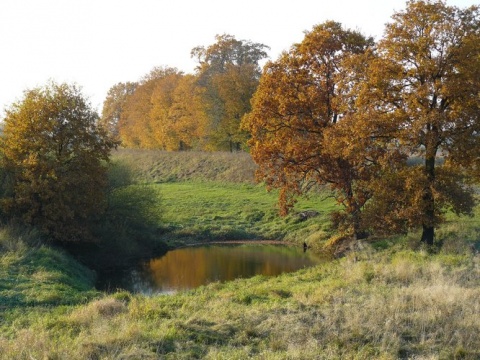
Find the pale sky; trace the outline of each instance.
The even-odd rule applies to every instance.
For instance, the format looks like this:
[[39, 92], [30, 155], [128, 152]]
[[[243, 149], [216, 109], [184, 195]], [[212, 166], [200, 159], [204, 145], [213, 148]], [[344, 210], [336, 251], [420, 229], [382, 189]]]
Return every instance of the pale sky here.
[[[0, 0], [0, 117], [3, 117], [3, 109], [23, 96], [23, 90], [45, 85], [50, 79], [59, 82], [76, 83], [82, 87], [84, 95], [90, 98], [93, 107], [100, 111], [108, 89], [118, 82], [136, 81], [156, 66], [171, 66], [188, 73], [193, 73], [196, 63], [190, 56], [191, 49], [198, 45], [207, 46], [214, 43], [216, 34], [232, 34], [239, 40], [249, 40], [270, 46], [270, 59], [276, 59], [283, 50], [288, 50], [292, 44], [302, 41], [305, 31], [327, 20], [334, 20], [342, 23], [345, 27], [358, 30], [377, 39], [381, 37], [385, 25], [394, 11], [405, 9], [405, 0], [243, 0], [239, 1], [217, 0]], [[478, 0], [447, 0], [447, 4], [462, 7], [478, 4]]]

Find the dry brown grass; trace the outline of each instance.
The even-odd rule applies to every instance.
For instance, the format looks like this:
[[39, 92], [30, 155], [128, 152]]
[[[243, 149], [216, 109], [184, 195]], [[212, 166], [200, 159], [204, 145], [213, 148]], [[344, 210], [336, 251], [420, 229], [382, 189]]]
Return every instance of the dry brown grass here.
[[193, 180], [229, 182], [240, 183], [250, 183], [254, 182], [254, 175], [256, 170], [256, 166], [249, 154], [244, 152], [196, 152], [192, 151], [184, 152], [169, 152], [157, 150], [133, 149], [120, 149], [113, 153], [112, 159], [115, 161], [121, 161], [130, 167], [139, 181], [151, 183], [158, 182], [183, 181]]

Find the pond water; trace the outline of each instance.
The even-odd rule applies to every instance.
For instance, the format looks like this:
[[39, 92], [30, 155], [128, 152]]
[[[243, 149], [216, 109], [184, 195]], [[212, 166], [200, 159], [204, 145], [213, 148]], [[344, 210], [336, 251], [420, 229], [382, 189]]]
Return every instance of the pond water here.
[[186, 290], [217, 281], [223, 282], [240, 278], [248, 278], [257, 275], [275, 276], [285, 272], [291, 272], [320, 263], [320, 259], [310, 252], [304, 252], [302, 248], [280, 245], [250, 244], [243, 244], [239, 245], [211, 245], [182, 248], [171, 251], [160, 257], [145, 262], [136, 267], [114, 272], [102, 276], [98, 287], [104, 290], [124, 289], [136, 293], [152, 294], [165, 293], [173, 293], [180, 290]]

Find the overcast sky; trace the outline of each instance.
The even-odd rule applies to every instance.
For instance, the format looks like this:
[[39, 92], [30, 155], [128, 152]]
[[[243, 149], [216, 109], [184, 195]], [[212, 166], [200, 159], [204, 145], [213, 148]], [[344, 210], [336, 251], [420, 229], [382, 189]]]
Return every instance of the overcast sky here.
[[[82, 87], [84, 95], [88, 96], [96, 109], [100, 110], [108, 89], [117, 82], [136, 81], [156, 66], [171, 66], [192, 74], [196, 64], [190, 57], [191, 48], [200, 45], [207, 46], [214, 43], [216, 34], [233, 34], [237, 39], [263, 43], [271, 47], [270, 58], [275, 60], [281, 52], [303, 39], [305, 30], [311, 30], [314, 25], [331, 19], [340, 22], [346, 27], [359, 30], [378, 39], [394, 11], [402, 10], [405, 6], [405, 0], [242, 0], [243, 1], [214, 0], [0, 0], [0, 115], [4, 108], [22, 97], [24, 90], [43, 85], [50, 79], [60, 82], [76, 83]], [[478, 4], [478, 0], [447, 0], [447, 4], [462, 7]]]

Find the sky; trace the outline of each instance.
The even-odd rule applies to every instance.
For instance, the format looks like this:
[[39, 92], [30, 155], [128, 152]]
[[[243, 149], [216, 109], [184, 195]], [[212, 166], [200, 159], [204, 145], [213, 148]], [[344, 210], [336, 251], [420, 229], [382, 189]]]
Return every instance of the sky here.
[[[216, 34], [229, 34], [240, 40], [249, 40], [270, 46], [269, 58], [274, 60], [293, 44], [302, 41], [305, 31], [311, 30], [314, 25], [330, 20], [338, 21], [348, 28], [358, 30], [379, 40], [383, 33], [385, 23], [389, 22], [392, 14], [405, 8], [405, 0], [244, 0], [240, 1], [218, 0], [7, 0], [0, 0], [0, 118], [6, 107], [21, 99], [25, 90], [45, 85], [50, 81], [73, 83], [81, 86], [83, 94], [90, 99], [92, 106], [100, 112], [108, 90], [118, 82], [137, 81], [157, 66], [175, 67], [187, 73], [193, 73], [197, 64], [190, 56], [191, 49], [197, 46], [208, 46], [214, 43]], [[447, 0], [447, 4], [464, 7], [478, 4], [478, 0]]]

